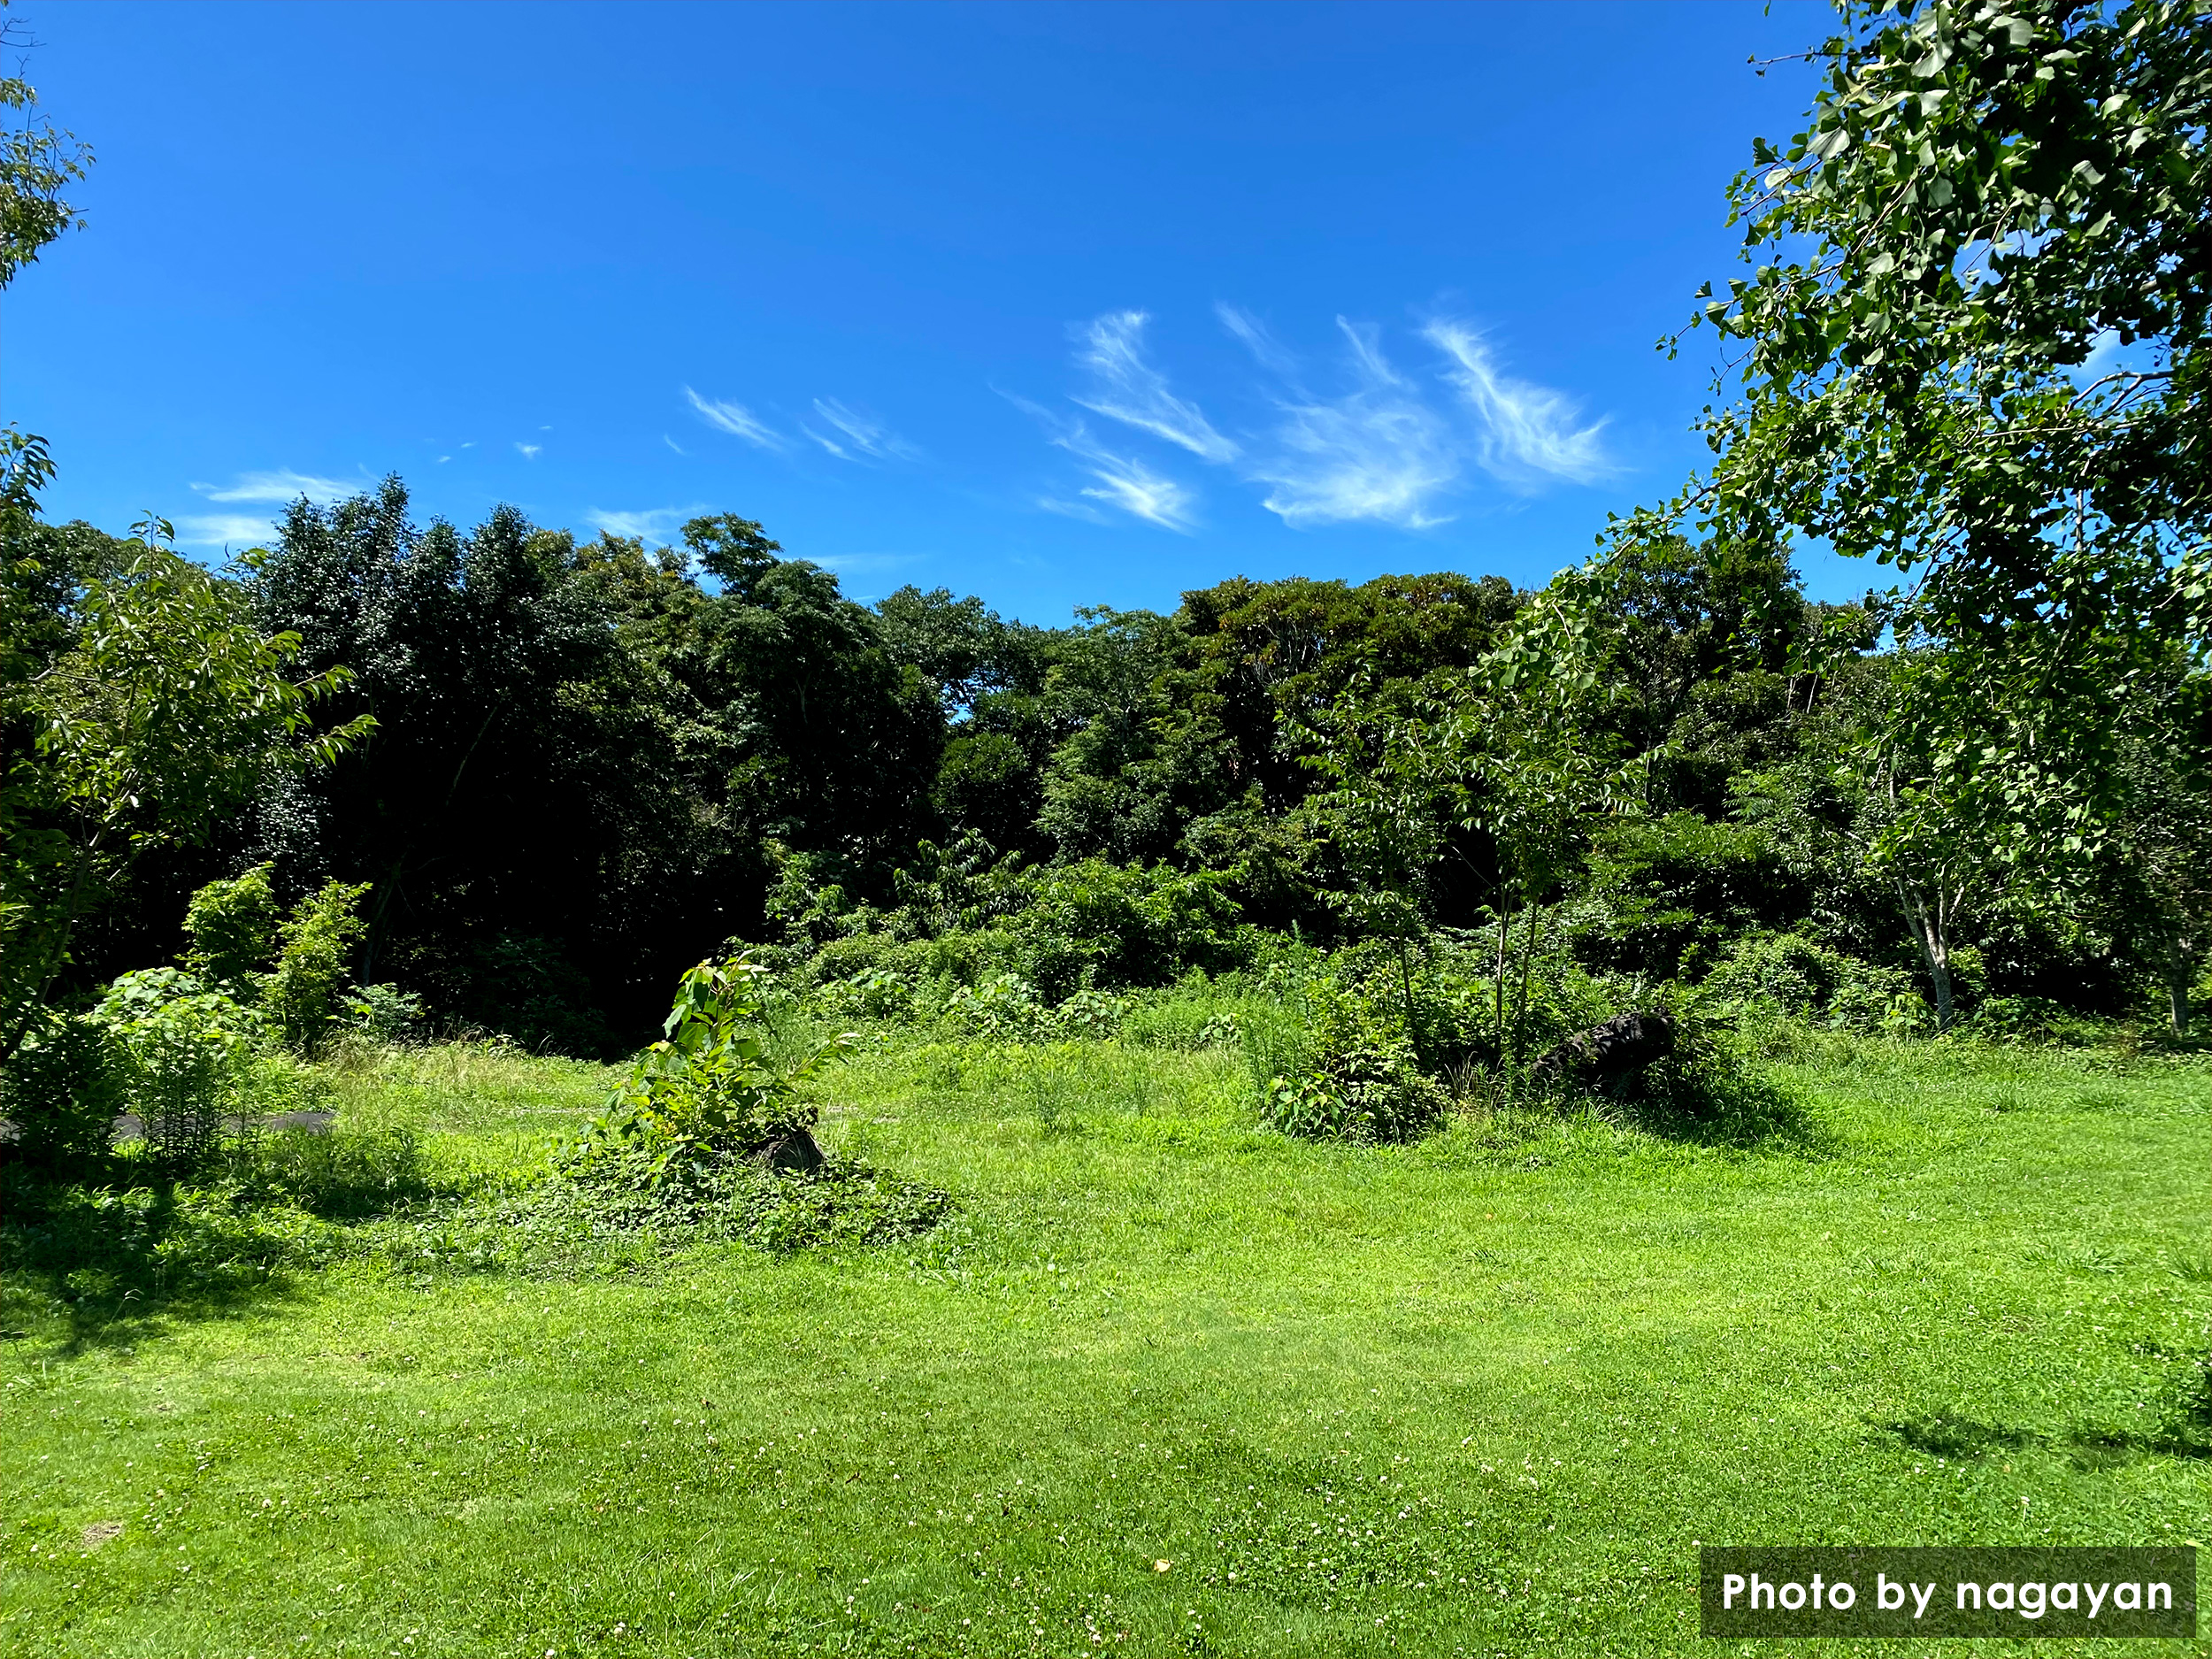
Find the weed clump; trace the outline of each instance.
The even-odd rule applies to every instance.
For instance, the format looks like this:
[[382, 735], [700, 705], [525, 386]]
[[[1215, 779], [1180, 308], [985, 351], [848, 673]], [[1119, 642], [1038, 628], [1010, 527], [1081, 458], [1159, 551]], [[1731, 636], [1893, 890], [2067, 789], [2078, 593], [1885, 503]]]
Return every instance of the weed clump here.
[[549, 1177], [521, 1206], [530, 1220], [571, 1224], [595, 1234], [673, 1233], [741, 1240], [771, 1250], [891, 1242], [929, 1229], [950, 1210], [949, 1194], [881, 1174], [853, 1160], [824, 1157], [809, 1133], [818, 1111], [800, 1087], [849, 1042], [841, 1036], [788, 1064], [779, 1060], [763, 1037], [766, 968], [749, 952], [718, 964], [703, 963], [684, 976], [660, 1041], [647, 1050], [586, 1136], [557, 1156]]
[[557, 1164], [550, 1176], [518, 1206], [527, 1223], [560, 1225], [600, 1236], [651, 1234], [699, 1240], [729, 1240], [778, 1253], [826, 1247], [872, 1248], [895, 1243], [930, 1230], [952, 1211], [952, 1196], [941, 1189], [900, 1179], [852, 1159], [828, 1156], [812, 1171], [780, 1170], [729, 1149], [695, 1148], [675, 1159], [661, 1160], [644, 1149], [595, 1143], [580, 1146]]

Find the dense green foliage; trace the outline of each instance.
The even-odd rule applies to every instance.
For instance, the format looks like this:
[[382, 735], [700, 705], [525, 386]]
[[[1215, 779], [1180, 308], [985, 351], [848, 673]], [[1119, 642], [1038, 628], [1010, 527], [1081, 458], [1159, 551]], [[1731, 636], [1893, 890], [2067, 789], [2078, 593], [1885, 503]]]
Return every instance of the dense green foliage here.
[[[419, 995], [433, 1019], [588, 1053], [626, 1048], [682, 965], [735, 938], [772, 947], [825, 982], [890, 962], [979, 988], [992, 972], [1018, 975], [1046, 1003], [1244, 966], [1271, 932], [1325, 943], [1388, 938], [1425, 952], [1436, 926], [1501, 931], [1503, 956], [1538, 978], [1580, 968], [1693, 985], [1742, 940], [1794, 933], [1872, 972], [1928, 972], [1909, 919], [1872, 854], [1896, 809], [1855, 760], [1889, 707], [1896, 659], [1834, 644], [1873, 641], [1872, 619], [1804, 603], [1783, 563], [1663, 539], [1535, 596], [1452, 577], [1229, 584], [1190, 594], [1174, 614], [1099, 613], [1060, 631], [1004, 625], [976, 602], [905, 589], [871, 610], [841, 597], [833, 577], [762, 544], [741, 569], [724, 522], [694, 524], [687, 556], [535, 531], [504, 512], [471, 535], [410, 527], [397, 486], [372, 498], [292, 513], [280, 547], [242, 572], [241, 601], [317, 671], [351, 670], [317, 718], [356, 740], [325, 769], [271, 771], [207, 852], [156, 861], [89, 924], [79, 985], [173, 954], [223, 983], [270, 967], [277, 910], [340, 883], [361, 889], [358, 942], [325, 931], [317, 948], [357, 980]], [[2093, 872], [2063, 887], [1993, 883], [1954, 972], [1962, 1012], [1991, 996], [2044, 996], [2098, 1017], [2130, 1017], [2202, 971], [2202, 909], [2183, 841], [2203, 796], [2208, 732], [2201, 676], [2183, 672], [2163, 695], [2186, 741], [2142, 747], [2145, 803]], [[234, 858], [260, 886], [184, 913], [184, 895]], [[119, 546], [78, 526], [36, 532], [40, 546], [116, 559]], [[1569, 923], [1550, 956], [1525, 961], [1539, 910]], [[332, 1005], [323, 1002], [284, 1019], [296, 1046]], [[1799, 659], [1816, 634], [1829, 642], [1816, 672]], [[296, 941], [279, 1000], [305, 965]]]

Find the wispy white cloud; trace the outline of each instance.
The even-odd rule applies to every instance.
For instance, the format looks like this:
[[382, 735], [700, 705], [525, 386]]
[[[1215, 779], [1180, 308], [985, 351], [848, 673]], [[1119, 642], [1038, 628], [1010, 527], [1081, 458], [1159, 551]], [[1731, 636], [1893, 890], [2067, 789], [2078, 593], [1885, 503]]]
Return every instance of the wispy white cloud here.
[[[1365, 520], [1417, 531], [1449, 521], [1452, 503], [1479, 471], [1524, 494], [1562, 480], [1589, 483], [1616, 470], [1601, 442], [1605, 421], [1585, 422], [1564, 394], [1504, 374], [1478, 330], [1462, 322], [1436, 319], [1420, 332], [1445, 357], [1437, 369], [1409, 373], [1393, 362], [1376, 327], [1337, 318], [1342, 346], [1334, 364], [1307, 365], [1251, 313], [1225, 302], [1215, 308], [1222, 326], [1250, 352], [1262, 374], [1254, 388], [1273, 412], [1261, 424], [1232, 438], [1212, 425], [1194, 403], [1179, 396], [1145, 351], [1145, 312], [1113, 311], [1076, 326], [1076, 361], [1086, 378], [1070, 401], [1263, 487], [1263, 504], [1295, 527]], [[1046, 426], [1048, 441], [1085, 463], [1088, 484], [1039, 503], [1052, 511], [1102, 521], [1108, 509], [1181, 532], [1194, 527], [1195, 491], [1134, 454], [1107, 447], [1083, 423], [1013, 398]]]
[[1117, 452], [1098, 442], [1080, 419], [1065, 418], [1014, 394], [1002, 392], [1009, 401], [1040, 422], [1046, 431], [1048, 442], [1081, 460], [1091, 482], [1077, 488], [1078, 501], [1050, 495], [1039, 498], [1036, 504], [1050, 511], [1094, 522], [1108, 522], [1100, 507], [1110, 507], [1163, 528], [1187, 534], [1195, 526], [1195, 494], [1186, 486], [1151, 469], [1139, 458]]
[[841, 575], [862, 576], [889, 572], [910, 566], [918, 562], [920, 556], [913, 554], [869, 553], [823, 555], [810, 561]]
[[1105, 512], [1091, 503], [1047, 495], [1036, 497], [1033, 504], [1042, 511], [1097, 525], [1104, 525], [1113, 522]]
[[1152, 470], [1139, 458], [1119, 455], [1094, 442], [1079, 421], [1071, 431], [1053, 439], [1054, 442], [1085, 462], [1094, 482], [1079, 489], [1079, 495], [1114, 508], [1163, 528], [1187, 534], [1194, 527], [1195, 495], [1182, 484]]
[[444, 465], [449, 463], [453, 457], [449, 455], [442, 455], [436, 457], [435, 465]]
[[542, 445], [517, 442], [513, 447], [526, 460], [534, 460], [542, 451]]
[[725, 433], [768, 449], [780, 451], [788, 448], [788, 441], [754, 416], [747, 408], [736, 403], [704, 397], [687, 384], [682, 389], [691, 407], [707, 424]]
[[1587, 484], [1616, 470], [1601, 442], [1604, 420], [1578, 426], [1575, 403], [1562, 393], [1502, 374], [1481, 336], [1465, 324], [1440, 319], [1427, 325], [1424, 336], [1445, 353], [1454, 365], [1444, 377], [1460, 391], [1478, 420], [1479, 465], [1503, 482], [1526, 489], [1556, 479]]
[[1280, 346], [1260, 321], [1248, 311], [1226, 303], [1217, 303], [1216, 314], [1225, 328], [1248, 348], [1262, 367], [1284, 379], [1294, 378], [1299, 365], [1295, 356]]
[[[1415, 530], [1446, 522], [1449, 516], [1438, 511], [1439, 499], [1456, 483], [1463, 470], [1451, 426], [1386, 360], [1375, 333], [1339, 317], [1338, 325], [1348, 343], [1350, 389], [1333, 397], [1315, 396], [1291, 380], [1277, 401], [1280, 417], [1266, 448], [1248, 469], [1248, 476], [1270, 487], [1263, 503], [1294, 527], [1370, 519]], [[1294, 362], [1267, 341], [1268, 351], [1286, 365]], [[1224, 320], [1250, 345], [1255, 342], [1225, 316]]]
[[841, 435], [835, 440], [809, 426], [801, 427], [808, 436], [831, 454], [845, 459], [855, 459], [855, 453], [880, 460], [910, 460], [918, 457], [918, 449], [874, 419], [855, 411], [835, 399], [813, 399], [813, 408], [821, 420]]
[[687, 457], [690, 453], [676, 442], [671, 435], [664, 433], [664, 442], [672, 451], [680, 456]]
[[632, 511], [610, 511], [595, 508], [586, 511], [585, 518], [594, 528], [621, 537], [661, 545], [670, 545], [683, 523], [712, 510], [696, 504], [686, 507], [668, 507]]
[[1139, 310], [1104, 314], [1077, 328], [1077, 362], [1091, 374], [1093, 383], [1087, 394], [1071, 398], [1079, 405], [1180, 446], [1206, 461], [1219, 465], [1235, 459], [1240, 448], [1211, 426], [1196, 405], [1171, 393], [1166, 376], [1147, 361], [1142, 334], [1149, 317]]
[[247, 546], [264, 544], [274, 539], [274, 526], [265, 518], [238, 514], [183, 515], [173, 521], [180, 546], [207, 547]]
[[303, 495], [319, 506], [349, 498], [374, 488], [373, 482], [365, 477], [349, 480], [337, 480], [302, 474], [288, 469], [243, 472], [231, 485], [222, 486], [195, 482], [189, 488], [212, 503], [289, 503]]

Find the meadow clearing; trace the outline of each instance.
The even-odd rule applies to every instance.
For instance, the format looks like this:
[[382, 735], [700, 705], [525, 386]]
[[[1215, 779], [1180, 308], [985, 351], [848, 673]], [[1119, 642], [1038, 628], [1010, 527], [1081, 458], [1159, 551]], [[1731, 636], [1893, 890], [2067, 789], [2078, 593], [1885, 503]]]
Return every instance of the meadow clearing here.
[[418, 1144], [435, 1197], [361, 1219], [293, 1217], [286, 1248], [201, 1246], [191, 1272], [71, 1280], [18, 1240], [0, 1309], [0, 1651], [27, 1655], [1248, 1654], [1678, 1652], [1695, 1646], [1698, 1542], [2200, 1542], [2212, 1506], [2212, 1087], [2200, 1061], [1801, 1035], [1765, 1061], [1770, 1109], [1755, 1123], [1651, 1125], [1621, 1111], [1459, 1113], [1437, 1134], [1396, 1148], [1304, 1142], [1256, 1127], [1240, 1061], [1221, 1049], [877, 1042], [821, 1079], [823, 1147], [952, 1196], [939, 1225], [889, 1244], [779, 1250], [672, 1233], [518, 1245], [485, 1194], [514, 1191], [606, 1093], [609, 1071], [475, 1047], [381, 1050], [329, 1071], [338, 1143]]

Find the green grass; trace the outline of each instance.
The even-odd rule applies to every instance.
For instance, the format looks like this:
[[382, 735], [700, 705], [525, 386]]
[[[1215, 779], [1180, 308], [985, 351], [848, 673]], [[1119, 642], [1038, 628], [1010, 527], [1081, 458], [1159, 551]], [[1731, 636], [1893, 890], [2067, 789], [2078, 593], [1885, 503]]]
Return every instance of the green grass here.
[[[1696, 1645], [1696, 1543], [2196, 1542], [2212, 1509], [2211, 1081], [2204, 1071], [1972, 1048], [1856, 1045], [1801, 1044], [1762, 1125], [1671, 1133], [1596, 1117], [1463, 1118], [1417, 1145], [1371, 1151], [1300, 1143], [1254, 1129], [1240, 1056], [1079, 1045], [1029, 1053], [953, 1044], [856, 1056], [827, 1079], [825, 1144], [957, 1195], [956, 1219], [898, 1249], [776, 1256], [732, 1245], [617, 1252], [560, 1270], [418, 1272], [376, 1255], [173, 1306], [65, 1307], [48, 1280], [18, 1273], [1, 1310], [0, 1524], [0, 1652], [114, 1655], [1262, 1654], [1681, 1652]], [[522, 1170], [604, 1089], [604, 1072], [473, 1050], [431, 1050], [335, 1073], [342, 1129], [414, 1130], [447, 1170]]]

